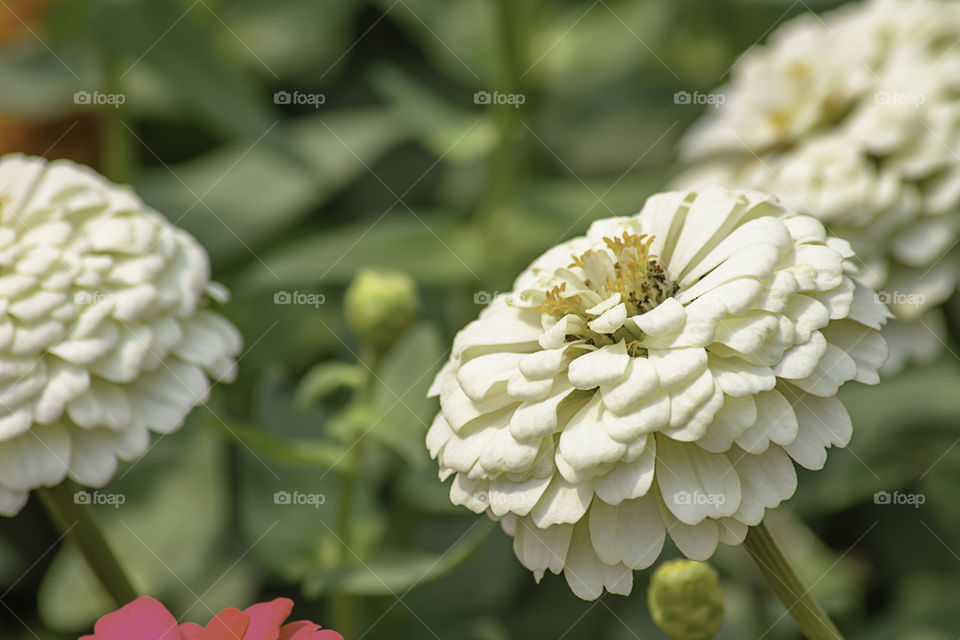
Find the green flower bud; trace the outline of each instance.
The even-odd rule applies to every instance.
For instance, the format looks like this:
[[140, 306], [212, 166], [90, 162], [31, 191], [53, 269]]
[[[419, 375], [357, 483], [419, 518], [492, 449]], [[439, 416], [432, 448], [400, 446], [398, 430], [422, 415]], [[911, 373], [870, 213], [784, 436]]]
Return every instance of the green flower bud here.
[[707, 640], [715, 635], [724, 620], [723, 592], [719, 585], [717, 572], [708, 564], [684, 559], [678, 559], [662, 563], [653, 575], [648, 593], [648, 604], [653, 618], [658, 627], [674, 640]]
[[345, 316], [350, 327], [359, 337], [376, 349], [384, 350], [393, 344], [414, 321], [418, 314], [420, 303], [415, 281], [405, 273], [393, 270], [374, 270], [366, 269], [360, 271], [354, 278], [345, 293], [344, 306]]

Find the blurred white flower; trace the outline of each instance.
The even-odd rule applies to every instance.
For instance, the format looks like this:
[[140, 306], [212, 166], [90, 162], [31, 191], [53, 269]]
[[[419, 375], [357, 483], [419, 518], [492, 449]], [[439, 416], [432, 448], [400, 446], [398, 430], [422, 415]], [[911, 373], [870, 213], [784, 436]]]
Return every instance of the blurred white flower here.
[[56, 485], [68, 475], [84, 485], [101, 486], [114, 475], [118, 458], [129, 460], [145, 452], [149, 442], [148, 430], [165, 433], [178, 427], [192, 407], [208, 398], [209, 378], [232, 379], [241, 341], [238, 331], [222, 317], [206, 309], [206, 295], [221, 299], [226, 292], [209, 281], [208, 256], [195, 239], [146, 206], [129, 188], [113, 185], [90, 169], [68, 162], [13, 155], [0, 159], [0, 391], [0, 513], [15, 515], [33, 488]]
[[563, 572], [575, 595], [590, 600], [606, 590], [626, 595], [632, 588], [632, 572], [656, 561], [668, 532], [683, 554], [700, 561], [710, 557], [719, 543], [740, 544], [748, 528], [795, 491], [796, 477], [791, 458], [808, 469], [822, 468], [828, 447], [847, 445], [852, 423], [835, 392], [847, 380], [875, 383], [887, 349], [878, 331], [889, 313], [868, 288], [854, 281], [849, 243], [828, 236], [818, 220], [791, 212], [765, 194], [712, 187], [699, 192], [671, 192], [651, 197], [637, 216], [597, 221], [586, 235], [549, 250], [519, 276], [511, 293], [500, 295], [456, 337], [451, 358], [432, 384], [442, 406], [426, 437], [429, 451], [439, 462], [441, 479], [452, 476], [451, 501], [500, 520], [520, 561], [540, 579], [546, 571]]
[[777, 194], [786, 205], [822, 219], [831, 233], [849, 240], [858, 257], [861, 277], [892, 309], [897, 319], [884, 330], [892, 351], [884, 372], [898, 371], [909, 361], [927, 361], [941, 352], [944, 330], [943, 314], [936, 308], [955, 292], [960, 274], [960, 46], [960, 3], [931, 0], [873, 0], [844, 6], [821, 17], [806, 14], [774, 32], [768, 44], [748, 51], [735, 66], [730, 86], [719, 90], [727, 99], [719, 109], [711, 109], [683, 141], [683, 155], [693, 168], [674, 184], [681, 189], [715, 183], [760, 189]]

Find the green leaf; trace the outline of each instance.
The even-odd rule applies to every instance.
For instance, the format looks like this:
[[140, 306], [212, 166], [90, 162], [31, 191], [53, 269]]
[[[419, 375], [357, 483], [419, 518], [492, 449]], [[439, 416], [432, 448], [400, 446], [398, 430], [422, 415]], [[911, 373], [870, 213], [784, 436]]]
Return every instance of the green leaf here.
[[354, 595], [373, 596], [400, 595], [413, 587], [433, 581], [451, 572], [469, 558], [480, 546], [497, 524], [485, 518], [474, 520], [469, 530], [451, 547], [443, 553], [430, 553], [407, 549], [385, 550], [360, 565], [318, 572], [306, 577], [303, 588], [306, 594], [311, 597], [332, 591]]
[[17, 87], [15, 91], [0, 91], [0, 110], [9, 115], [34, 118], [52, 118], [77, 110], [73, 100], [74, 93], [81, 88], [81, 81], [71, 73], [71, 69], [81, 77], [87, 77], [93, 60], [82, 52], [74, 52], [70, 58], [69, 69], [39, 42], [30, 39], [13, 46], [6, 46], [0, 49], [0, 86]]
[[377, 217], [308, 235], [280, 246], [262, 256], [270, 272], [262, 265], [253, 265], [240, 276], [237, 286], [248, 291], [267, 291], [279, 288], [293, 289], [315, 286], [319, 282], [325, 285], [346, 285], [360, 267], [388, 267], [406, 271], [423, 285], [444, 286], [475, 284], [483, 266], [488, 263], [487, 251], [479, 235], [449, 216], [419, 212], [415, 215], [399, 206], [379, 221]]
[[[171, 168], [157, 167], [144, 172], [137, 187], [144, 200], [194, 234], [217, 260], [242, 256], [249, 257], [266, 238], [279, 232], [358, 177], [365, 174], [381, 155], [404, 136], [403, 128], [395, 116], [380, 109], [358, 111], [316, 114], [283, 123], [271, 134], [284, 141], [285, 149], [263, 142], [252, 146], [250, 141], [236, 143]], [[274, 288], [280, 284], [271, 273], [283, 268], [277, 259], [268, 255], [257, 267]], [[329, 256], [331, 260], [343, 252], [343, 247]]]
[[853, 384], [845, 385], [839, 394], [853, 420], [853, 438], [845, 449], [831, 448], [824, 470], [801, 474], [800, 489], [791, 504], [804, 515], [817, 516], [835, 512], [861, 502], [872, 502], [873, 494], [881, 490], [890, 492], [907, 486], [932, 466], [956, 439], [956, 425], [960, 420], [960, 370], [950, 355], [931, 365], [911, 370], [882, 382], [880, 387]]
[[446, 356], [438, 329], [431, 325], [422, 324], [412, 328], [386, 355], [379, 370], [373, 397], [374, 414], [380, 417], [370, 431], [370, 436], [400, 455], [409, 465], [416, 468], [426, 466], [429, 462], [424, 442], [426, 431], [437, 410], [437, 402], [426, 395], [436, 373]]
[[288, 466], [323, 469], [334, 468], [342, 472], [349, 466], [345, 448], [338, 444], [317, 441], [297, 440], [278, 437], [252, 425], [246, 424], [232, 418], [216, 418], [210, 417], [204, 419], [204, 425], [217, 431], [235, 444], [248, 449], [251, 453]]
[[235, 59], [261, 75], [269, 75], [271, 71], [285, 78], [293, 74], [308, 76], [312, 80], [328, 71], [334, 77], [348, 68], [346, 59], [338, 61], [352, 44], [351, 23], [362, 4], [359, 0], [343, 0], [320, 3], [313, 0], [277, 0], [267, 3], [257, 0], [233, 0], [217, 10], [232, 31], [218, 30], [216, 39], [225, 49], [229, 49]]
[[[123, 496], [123, 503], [117, 507], [104, 505], [94, 507], [105, 536], [138, 589], [162, 600], [176, 613], [190, 607], [196, 602], [183, 584], [193, 584], [200, 594], [210, 585], [205, 582], [209, 576], [224, 572], [233, 559], [221, 557], [217, 552], [227, 518], [226, 471], [222, 450], [215, 437], [187, 426], [184, 432], [162, 438], [144, 458], [135, 464], [128, 475], [122, 473], [109, 485], [97, 492]], [[39, 609], [44, 622], [56, 629], [70, 631], [89, 627], [97, 617], [115, 608], [80, 556], [70, 544], [62, 546], [45, 576], [39, 590]], [[210, 607], [235, 606], [235, 602], [229, 604], [205, 598]], [[249, 597], [255, 584], [249, 583], [244, 596]]]
[[373, 83], [393, 104], [400, 115], [413, 129], [420, 140], [437, 156], [452, 162], [462, 162], [476, 159], [487, 154], [496, 144], [498, 133], [491, 119], [482, 112], [468, 109], [463, 105], [454, 105], [398, 67], [385, 65], [377, 68], [373, 75]]
[[[251, 553], [273, 573], [288, 581], [299, 581], [307, 572], [330, 566], [340, 546], [333, 531], [340, 509], [341, 475], [335, 470], [267, 464], [241, 447], [238, 454], [239, 472], [238, 518], [246, 544], [253, 545]], [[315, 410], [307, 414], [294, 410], [292, 391], [284, 375], [274, 368], [263, 372], [253, 398], [253, 418], [261, 432], [290, 441], [329, 433], [330, 428], [323, 413]], [[354, 525], [350, 548], [364, 558], [379, 541], [386, 530], [385, 519], [377, 500], [377, 492], [365, 480], [377, 471], [366, 467], [360, 477], [350, 508]], [[293, 498], [298, 494], [323, 497], [299, 502]], [[271, 534], [261, 536], [268, 528]]]
[[360, 365], [342, 362], [335, 361], [331, 362], [323, 362], [315, 366], [306, 373], [297, 386], [296, 393], [296, 405], [302, 409], [306, 409], [340, 389], [355, 390], [364, 384], [367, 378], [366, 370]]
[[441, 0], [406, 0], [395, 8], [393, 0], [376, 0], [382, 10], [389, 10], [391, 19], [410, 33], [431, 58], [433, 65], [449, 76], [469, 86], [475, 86], [479, 89], [483, 79], [493, 77], [498, 54], [494, 37], [496, 26], [495, 4], [482, 0], [463, 0], [456, 2]]

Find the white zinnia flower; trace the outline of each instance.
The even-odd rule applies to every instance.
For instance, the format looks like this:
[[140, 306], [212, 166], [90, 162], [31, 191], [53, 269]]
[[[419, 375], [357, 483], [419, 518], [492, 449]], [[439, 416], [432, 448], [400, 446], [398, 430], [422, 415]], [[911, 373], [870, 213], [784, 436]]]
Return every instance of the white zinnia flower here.
[[926, 361], [943, 349], [944, 319], [937, 307], [956, 291], [960, 266], [960, 85], [960, 3], [931, 0], [871, 0], [838, 8], [820, 18], [807, 14], [776, 31], [767, 45], [750, 50], [735, 66], [730, 86], [720, 89], [727, 101], [694, 126], [683, 145], [685, 159], [695, 167], [675, 184], [682, 189], [713, 183], [760, 189], [777, 194], [785, 204], [823, 220], [831, 232], [850, 241], [861, 262], [860, 276], [893, 310], [897, 319], [884, 330], [892, 352], [884, 371], [897, 371], [910, 361]]
[[58, 484], [68, 475], [84, 485], [101, 486], [114, 474], [118, 458], [129, 460], [145, 452], [149, 442], [148, 430], [165, 433], [178, 427], [192, 407], [208, 398], [209, 378], [228, 379], [234, 375], [234, 359], [242, 344], [237, 330], [222, 317], [206, 309], [206, 293], [219, 297], [223, 292], [210, 283], [208, 256], [195, 239], [146, 206], [129, 188], [113, 185], [90, 169], [70, 162], [11, 155], [0, 159], [0, 376], [0, 513], [13, 515], [22, 507], [31, 489]]
[[440, 396], [441, 409], [427, 435], [428, 449], [439, 461], [442, 480], [452, 476], [451, 501], [500, 520], [520, 561], [540, 579], [545, 571], [563, 572], [575, 595], [596, 599], [604, 589], [626, 595], [632, 588], [632, 571], [654, 563], [668, 533], [682, 552], [693, 559], [708, 559], [719, 543], [740, 544], [750, 526], [795, 491], [796, 477], [791, 458], [806, 468], [821, 469], [829, 446], [846, 446], [852, 425], [835, 392], [847, 380], [875, 383], [887, 350], [878, 330], [888, 314], [869, 289], [853, 280], [852, 252], [847, 242], [827, 236], [819, 220], [789, 211], [765, 193], [711, 188], [702, 191], [672, 192], [651, 197], [638, 215], [596, 221], [586, 235], [549, 250], [518, 278], [511, 293], [497, 296], [478, 318], [456, 336], [451, 359], [436, 378], [431, 392]]

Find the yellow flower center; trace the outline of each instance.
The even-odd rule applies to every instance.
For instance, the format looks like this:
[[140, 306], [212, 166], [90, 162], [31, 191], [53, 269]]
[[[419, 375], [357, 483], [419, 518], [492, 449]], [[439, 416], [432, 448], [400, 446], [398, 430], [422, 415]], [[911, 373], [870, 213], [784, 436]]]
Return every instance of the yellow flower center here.
[[[665, 271], [650, 252], [653, 236], [633, 234], [625, 231], [621, 237], [611, 238], [605, 237], [604, 241], [609, 252], [589, 250], [578, 256], [574, 255], [568, 268], [580, 268], [587, 276], [584, 282], [588, 288], [597, 293], [603, 301], [616, 294], [620, 294], [620, 302], [626, 306], [626, 316], [631, 317], [645, 313], [676, 293], [679, 287], [667, 278]], [[580, 316], [588, 323], [603, 314], [591, 312], [594, 306], [577, 293], [566, 295], [567, 282], [562, 282], [546, 292], [546, 300], [535, 308], [541, 312], [559, 318], [568, 315]], [[568, 340], [583, 339], [593, 344], [608, 344], [622, 339], [627, 341], [628, 352], [635, 356], [645, 355], [646, 351], [635, 332], [623, 326], [612, 333], [601, 333], [588, 329], [584, 335], [568, 336]], [[597, 274], [604, 274], [598, 279]]]

